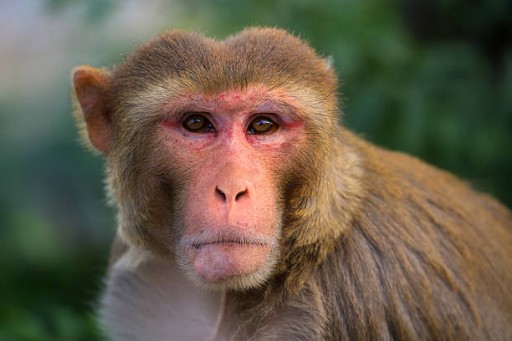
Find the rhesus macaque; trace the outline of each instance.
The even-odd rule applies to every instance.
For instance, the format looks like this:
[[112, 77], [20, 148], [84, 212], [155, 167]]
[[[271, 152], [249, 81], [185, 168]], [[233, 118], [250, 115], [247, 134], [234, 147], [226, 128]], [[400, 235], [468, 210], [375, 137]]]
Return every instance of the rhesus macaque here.
[[99, 313], [107, 334], [116, 340], [512, 340], [512, 216], [509, 210], [488, 196], [476, 192], [455, 177], [411, 157], [377, 148], [340, 126], [337, 98], [337, 80], [332, 67], [301, 40], [278, 29], [250, 28], [221, 41], [182, 31], [168, 32], [143, 45], [112, 70], [81, 66], [74, 70], [76, 117], [85, 141], [105, 156], [108, 194], [118, 211], [118, 233]]

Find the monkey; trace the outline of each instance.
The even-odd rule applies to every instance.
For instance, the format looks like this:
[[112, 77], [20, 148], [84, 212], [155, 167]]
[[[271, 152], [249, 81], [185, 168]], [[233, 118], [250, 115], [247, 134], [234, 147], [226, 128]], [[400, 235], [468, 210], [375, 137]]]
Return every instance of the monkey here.
[[170, 30], [139, 46], [118, 65], [107, 70], [85, 65], [73, 69], [74, 114], [83, 142], [105, 157], [107, 194], [117, 211], [117, 230], [98, 314], [106, 334], [113, 340], [512, 340], [512, 214], [505, 206], [450, 174], [408, 155], [379, 148], [341, 125], [337, 75], [332, 66], [302, 39], [278, 28], [252, 27], [221, 40], [182, 30]]

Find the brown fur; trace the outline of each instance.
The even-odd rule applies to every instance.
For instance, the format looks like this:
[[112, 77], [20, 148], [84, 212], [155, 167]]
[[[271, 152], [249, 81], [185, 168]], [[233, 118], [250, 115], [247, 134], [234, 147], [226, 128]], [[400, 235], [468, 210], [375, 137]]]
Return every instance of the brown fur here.
[[122, 255], [128, 246], [140, 247], [163, 257], [171, 257], [162, 246], [175, 238], [165, 227], [180, 220], [181, 192], [186, 184], [183, 174], [165, 174], [160, 162], [173, 163], [172, 158], [161, 151], [151, 129], [158, 120], [160, 107], [170, 94], [214, 94], [227, 89], [243, 89], [262, 84], [269, 88], [295, 94], [297, 112], [306, 124], [307, 146], [287, 164], [285, 173], [278, 174], [283, 211], [282, 252], [277, 268], [263, 287], [249, 291], [228, 293], [226, 306], [233, 322], [227, 323], [239, 339], [292, 340], [466, 340], [512, 340], [512, 214], [490, 197], [476, 192], [453, 176], [408, 156], [383, 150], [367, 143], [337, 124], [339, 112], [336, 100], [336, 78], [332, 70], [302, 41], [281, 30], [256, 28], [246, 30], [223, 41], [212, 40], [197, 34], [178, 31], [167, 33], [144, 45], [109, 74], [92, 75], [88, 81], [100, 89], [98, 105], [81, 104], [76, 115], [80, 126], [95, 124], [94, 116], [111, 125], [111, 147], [106, 149], [89, 134], [93, 145], [106, 153], [109, 191], [119, 210], [120, 246], [116, 258]]

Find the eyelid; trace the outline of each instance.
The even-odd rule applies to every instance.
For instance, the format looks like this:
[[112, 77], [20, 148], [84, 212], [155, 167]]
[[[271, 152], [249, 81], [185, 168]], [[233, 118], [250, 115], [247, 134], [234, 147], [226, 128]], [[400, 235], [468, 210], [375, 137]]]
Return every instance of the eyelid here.
[[213, 124], [213, 119], [210, 113], [205, 111], [183, 111], [179, 116], [179, 120], [182, 122], [186, 120], [188, 118], [196, 115], [205, 117], [205, 118]]
[[252, 122], [259, 118], [265, 118], [269, 119], [273, 122], [278, 125], [280, 125], [283, 123], [283, 119], [281, 118], [279, 114], [266, 112], [262, 112], [264, 113], [256, 113], [252, 115], [248, 118], [247, 127], [249, 127]]

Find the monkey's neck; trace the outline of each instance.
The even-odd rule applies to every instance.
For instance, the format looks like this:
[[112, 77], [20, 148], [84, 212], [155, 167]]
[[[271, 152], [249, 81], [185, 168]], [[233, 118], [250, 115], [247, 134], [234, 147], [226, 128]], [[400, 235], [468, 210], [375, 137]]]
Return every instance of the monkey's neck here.
[[102, 318], [116, 339], [159, 340], [168, 339], [169, 334], [178, 340], [227, 340], [225, 323], [226, 305], [226, 294], [222, 292], [214, 292], [195, 286], [178, 267], [172, 259], [152, 255], [141, 249], [134, 247], [128, 247], [124, 253], [111, 267], [107, 280], [105, 293], [102, 300]]

